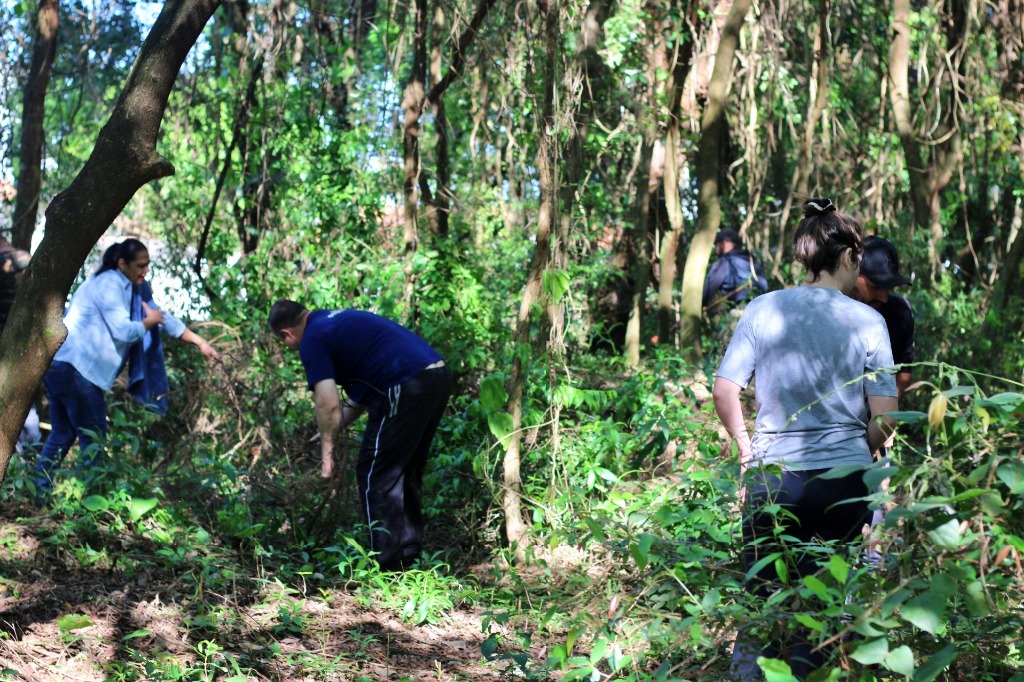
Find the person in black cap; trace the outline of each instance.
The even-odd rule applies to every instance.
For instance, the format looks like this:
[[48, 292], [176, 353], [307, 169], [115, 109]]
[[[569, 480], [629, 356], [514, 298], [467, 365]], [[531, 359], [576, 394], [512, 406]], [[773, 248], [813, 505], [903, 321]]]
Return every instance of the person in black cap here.
[[728, 343], [742, 313], [743, 303], [752, 297], [753, 293], [765, 293], [768, 289], [767, 280], [760, 265], [742, 245], [738, 232], [731, 228], [724, 228], [717, 233], [715, 240], [715, 251], [717, 258], [710, 268], [704, 284], [703, 295], [703, 310], [709, 319], [712, 335], [724, 348]]
[[[910, 280], [900, 274], [898, 253], [892, 243], [882, 237], [872, 236], [866, 239], [859, 275], [852, 297], [872, 307], [883, 316], [888, 329], [894, 362], [905, 365], [914, 362], [915, 353], [914, 338], [915, 321], [910, 305], [906, 299], [890, 292], [897, 286], [910, 284]], [[899, 399], [911, 383], [910, 367], [903, 367], [896, 376]]]

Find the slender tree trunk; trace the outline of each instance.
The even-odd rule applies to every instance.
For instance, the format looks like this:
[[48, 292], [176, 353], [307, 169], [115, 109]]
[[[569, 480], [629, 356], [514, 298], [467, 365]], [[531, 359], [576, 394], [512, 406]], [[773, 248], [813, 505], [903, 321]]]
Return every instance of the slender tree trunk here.
[[419, 143], [421, 132], [420, 120], [426, 99], [425, 86], [427, 71], [426, 34], [428, 21], [426, 0], [415, 0], [413, 51], [413, 64], [402, 100], [403, 120], [403, 156], [404, 160], [403, 175], [404, 200], [403, 221], [403, 236], [405, 253], [408, 258], [417, 249], [419, 239], [417, 223], [418, 205], [418, 197], [417, 188], [419, 183], [420, 157]]
[[809, 197], [809, 182], [814, 160], [817, 140], [817, 123], [826, 109], [829, 90], [829, 66], [828, 37], [830, 33], [828, 24], [829, 0], [819, 0], [817, 36], [815, 40], [815, 52], [811, 78], [809, 82], [812, 88], [812, 95], [809, 99], [807, 115], [800, 147], [797, 166], [791, 185], [792, 191], [788, 194], [781, 213], [779, 227], [779, 239], [770, 275], [772, 279], [779, 280], [782, 263], [792, 254], [791, 237], [793, 233], [789, 218], [796, 197], [796, 203], [802, 203], [803, 199]]
[[505, 516], [506, 535], [510, 543], [522, 541], [526, 530], [522, 509], [521, 455], [523, 420], [523, 399], [527, 369], [523, 357], [529, 344], [531, 328], [531, 307], [540, 300], [542, 279], [551, 257], [551, 237], [558, 221], [557, 150], [554, 110], [554, 96], [556, 73], [555, 64], [559, 34], [557, 9], [548, 0], [538, 0], [537, 5], [543, 20], [546, 54], [543, 80], [544, 94], [537, 164], [540, 193], [535, 249], [519, 312], [515, 336], [515, 348], [511, 370], [508, 410], [512, 418], [512, 431], [503, 464], [503, 508]]
[[[434, 123], [436, 138], [435, 146], [437, 183], [436, 192], [432, 196], [425, 179], [422, 179], [423, 192], [428, 204], [427, 215], [432, 234], [436, 237], [445, 237], [448, 233], [450, 202], [450, 166], [448, 132], [448, 125], [443, 97], [430, 97], [430, 103], [434, 117]], [[433, 18], [432, 45], [430, 59], [430, 72], [431, 88], [442, 81], [442, 43], [447, 27], [441, 2], [435, 2]]]
[[640, 143], [638, 169], [636, 176], [636, 205], [634, 213], [634, 236], [631, 241], [635, 250], [630, 279], [632, 285], [625, 334], [623, 352], [628, 364], [634, 367], [639, 364], [642, 341], [642, 329], [646, 295], [651, 275], [652, 246], [650, 232], [650, 225], [652, 221], [651, 208], [656, 196], [656, 188], [651, 186], [651, 171], [655, 145], [656, 129], [652, 121], [646, 126]]
[[27, 81], [24, 88], [20, 157], [20, 169], [17, 184], [17, 195], [13, 217], [12, 246], [30, 252], [38, 213], [42, 185], [41, 164], [44, 138], [45, 98], [50, 79], [52, 64], [56, 53], [59, 10], [59, 0], [40, 0], [36, 17], [36, 30]]
[[156, 153], [156, 144], [167, 101], [183, 62], [221, 0], [169, 0], [164, 6], [142, 48], [109, 119], [101, 131], [91, 155], [71, 185], [52, 200], [45, 213], [48, 229], [24, 276], [0, 342], [0, 479], [5, 473], [24, 420], [44, 374], [67, 332], [61, 319], [69, 290], [90, 250], [137, 191], [148, 182], [175, 173], [170, 162]]
[[679, 186], [679, 135], [683, 88], [690, 68], [695, 40], [693, 36], [683, 33], [674, 47], [671, 63], [671, 77], [668, 84], [669, 98], [669, 110], [665, 138], [665, 158], [663, 176], [663, 190], [670, 229], [663, 239], [660, 257], [659, 307], [659, 343], [674, 345], [677, 318], [674, 300], [676, 280], [678, 252], [684, 233], [684, 225]]
[[457, 77], [462, 75], [467, 52], [475, 38], [480, 27], [496, 0], [482, 0], [468, 26], [460, 36], [454, 50], [448, 71], [442, 76], [442, 39], [447, 27], [444, 18], [442, 3], [438, 2], [434, 11], [433, 23], [434, 44], [431, 51], [430, 66], [431, 84], [427, 101], [432, 108], [437, 139], [436, 144], [436, 163], [437, 185], [436, 192], [431, 193], [425, 178], [420, 178], [420, 185], [428, 205], [428, 220], [433, 234], [442, 238], [448, 234], [451, 198], [448, 126], [444, 105], [444, 93]]
[[727, 97], [733, 73], [733, 61], [739, 42], [739, 35], [753, 0], [735, 0], [724, 23], [714, 65], [701, 125], [697, 171], [698, 191], [698, 224], [685, 264], [682, 287], [682, 313], [680, 343], [685, 359], [696, 362], [701, 357], [700, 332], [703, 286], [716, 232], [721, 222], [719, 178], [722, 153], [722, 133], [725, 125]]

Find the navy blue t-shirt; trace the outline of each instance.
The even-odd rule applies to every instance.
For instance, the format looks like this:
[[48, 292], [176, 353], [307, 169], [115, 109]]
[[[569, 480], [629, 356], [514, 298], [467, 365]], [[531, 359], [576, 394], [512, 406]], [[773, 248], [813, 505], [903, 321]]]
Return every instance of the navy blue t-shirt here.
[[320, 380], [331, 379], [342, 386], [349, 398], [357, 403], [366, 404], [376, 395], [384, 394], [388, 388], [398, 385], [411, 378], [430, 365], [442, 359], [440, 355], [420, 337], [397, 323], [369, 312], [354, 310], [314, 310], [309, 313], [299, 350], [306, 373], [308, 385], [312, 389]]

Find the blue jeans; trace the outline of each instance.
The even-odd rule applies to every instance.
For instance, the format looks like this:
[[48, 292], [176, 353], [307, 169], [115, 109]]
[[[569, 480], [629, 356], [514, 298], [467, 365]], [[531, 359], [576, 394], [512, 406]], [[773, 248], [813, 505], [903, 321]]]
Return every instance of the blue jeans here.
[[52, 488], [52, 470], [60, 465], [77, 438], [83, 453], [81, 467], [92, 468], [102, 448], [102, 439], [106, 432], [106, 408], [103, 390], [83, 377], [71, 364], [55, 361], [44, 377], [44, 384], [50, 407], [51, 433], [45, 442], [37, 459], [35, 483], [40, 495], [46, 495]]

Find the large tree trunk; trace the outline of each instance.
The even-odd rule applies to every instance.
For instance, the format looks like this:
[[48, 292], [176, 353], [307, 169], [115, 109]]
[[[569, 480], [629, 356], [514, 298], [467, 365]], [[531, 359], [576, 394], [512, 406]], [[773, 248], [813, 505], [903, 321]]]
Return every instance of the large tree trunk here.
[[[904, 153], [909, 177], [915, 222], [919, 227], [929, 230], [931, 238], [929, 244], [930, 280], [939, 276], [941, 255], [940, 245], [945, 234], [941, 219], [941, 194], [950, 181], [962, 158], [961, 144], [955, 92], [961, 85], [956, 81], [960, 75], [955, 71], [945, 71], [951, 82], [934, 88], [941, 98], [941, 117], [931, 140], [920, 136], [914, 125], [909, 82], [910, 60], [910, 0], [894, 0], [892, 35], [889, 58], [890, 97], [894, 120]], [[960, 4], [962, 0], [952, 0], [951, 20], [943, 24], [951, 54], [964, 48], [961, 37], [965, 27], [966, 17]]]
[[56, 54], [59, 7], [59, 0], [40, 0], [38, 9], [34, 45], [23, 100], [20, 158], [20, 167], [17, 185], [18, 192], [13, 217], [12, 243], [15, 248], [30, 251], [37, 218], [41, 191], [41, 162], [44, 137], [45, 97], [50, 79], [52, 64]]
[[73, 282], [91, 249], [132, 197], [145, 183], [175, 173], [171, 163], [156, 153], [156, 141], [168, 98], [183, 62], [221, 0], [168, 0], [140, 51], [139, 56], [85, 166], [69, 187], [54, 198], [46, 212], [46, 233], [22, 281], [0, 343], [0, 480], [5, 473], [21, 428], [43, 376], [67, 332], [62, 321], [65, 302]]
[[511, 543], [521, 541], [525, 534], [526, 526], [523, 519], [522, 504], [521, 454], [523, 417], [523, 398], [528, 368], [522, 357], [530, 340], [532, 306], [540, 299], [542, 279], [551, 257], [551, 238], [558, 219], [557, 154], [556, 123], [554, 114], [555, 64], [559, 33], [557, 6], [545, 0], [536, 3], [543, 19], [546, 53], [544, 73], [544, 94], [537, 164], [540, 194], [535, 247], [527, 282], [524, 288], [515, 334], [515, 347], [510, 377], [508, 410], [512, 418], [512, 428], [503, 463], [503, 507], [507, 540]]
[[701, 357], [700, 332], [703, 286], [715, 236], [721, 221], [721, 210], [719, 192], [720, 163], [722, 154], [722, 135], [726, 122], [726, 102], [733, 72], [733, 62], [739, 41], [739, 34], [753, 0], [735, 0], [724, 23], [710, 82], [701, 124], [697, 171], [698, 189], [698, 225], [686, 259], [682, 287], [682, 311], [680, 343], [685, 358], [695, 362]]

